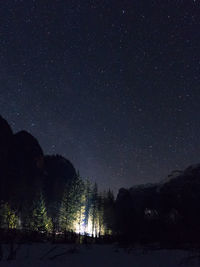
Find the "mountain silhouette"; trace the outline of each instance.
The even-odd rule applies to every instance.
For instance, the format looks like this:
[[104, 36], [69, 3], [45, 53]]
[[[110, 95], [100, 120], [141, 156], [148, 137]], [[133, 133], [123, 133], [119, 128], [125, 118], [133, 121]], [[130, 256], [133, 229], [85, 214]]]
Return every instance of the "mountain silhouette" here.
[[51, 203], [55, 199], [60, 199], [65, 186], [70, 181], [76, 176], [76, 172], [72, 163], [68, 160], [61, 156], [45, 156], [41, 147], [36, 138], [26, 131], [23, 130], [14, 134], [11, 128], [6, 120], [0, 116], [0, 190], [1, 200], [7, 201], [19, 210], [22, 210], [25, 205], [27, 206], [32, 203], [38, 191], [42, 189], [44, 196], [46, 197], [47, 203]]

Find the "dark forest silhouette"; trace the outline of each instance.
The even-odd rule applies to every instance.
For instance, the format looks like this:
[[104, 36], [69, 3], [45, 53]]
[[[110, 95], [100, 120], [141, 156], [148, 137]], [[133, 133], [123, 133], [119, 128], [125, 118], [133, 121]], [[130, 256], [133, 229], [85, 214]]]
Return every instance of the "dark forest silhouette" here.
[[136, 186], [129, 189], [120, 189], [115, 201], [112, 191], [99, 193], [97, 185], [81, 178], [70, 161], [59, 155], [44, 155], [43, 151], [38, 142], [32, 135], [25, 131], [14, 134], [7, 121], [0, 117], [0, 232], [1, 240], [8, 240], [16, 237], [20, 240], [42, 240], [48, 238], [54, 241], [74, 242], [78, 239], [87, 242], [91, 240], [105, 241], [138, 242], [142, 243], [155, 242], [175, 244], [189, 242], [199, 242], [200, 236], [199, 228], [200, 222], [200, 165], [190, 166], [184, 172], [176, 171], [169, 175], [167, 180], [162, 183]]

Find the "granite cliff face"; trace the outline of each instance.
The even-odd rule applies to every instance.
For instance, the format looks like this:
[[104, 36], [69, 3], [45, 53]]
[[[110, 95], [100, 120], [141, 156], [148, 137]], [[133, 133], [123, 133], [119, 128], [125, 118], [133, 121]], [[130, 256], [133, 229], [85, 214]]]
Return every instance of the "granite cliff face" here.
[[11, 147], [12, 147], [12, 141], [13, 133], [9, 125], [5, 119], [3, 119], [0, 115], [0, 167], [1, 169], [5, 167], [4, 163], [5, 164], [7, 162]]
[[25, 205], [29, 205], [33, 200], [37, 192], [42, 189], [47, 200], [54, 199], [56, 194], [62, 193], [65, 185], [76, 176], [76, 172], [70, 161], [60, 156], [45, 156], [41, 147], [36, 138], [26, 131], [21, 131], [15, 134], [12, 131], [6, 120], [0, 117], [0, 199], [8, 201], [18, 208], [20, 209]]
[[134, 186], [128, 189], [120, 189], [116, 201], [116, 209], [118, 229], [127, 236], [131, 235], [134, 239], [140, 232], [140, 237], [144, 234], [147, 229], [149, 229], [147, 236], [151, 233], [151, 238], [155, 238], [159, 239], [161, 235], [167, 235], [163, 238], [167, 239], [168, 232], [170, 237], [174, 236], [178, 239], [187, 235], [194, 238], [197, 238], [197, 232], [200, 222], [200, 164], [190, 166], [182, 171], [174, 171], [162, 182], [155, 184], [151, 184], [136, 186]]

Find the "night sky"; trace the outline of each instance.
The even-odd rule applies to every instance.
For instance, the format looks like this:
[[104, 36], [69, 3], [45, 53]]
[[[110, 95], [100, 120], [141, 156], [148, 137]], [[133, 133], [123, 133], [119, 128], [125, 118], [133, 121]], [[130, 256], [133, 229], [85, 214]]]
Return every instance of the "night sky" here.
[[102, 189], [110, 187], [115, 191], [121, 187], [129, 187], [136, 184], [162, 181], [172, 170], [185, 168], [192, 163], [200, 163], [200, 0], [186, 0], [92, 0], [7, 0], [0, 3], [0, 114], [7, 119], [15, 132], [25, 129], [36, 137], [46, 154], [60, 154], [71, 160], [82, 176], [97, 182]]

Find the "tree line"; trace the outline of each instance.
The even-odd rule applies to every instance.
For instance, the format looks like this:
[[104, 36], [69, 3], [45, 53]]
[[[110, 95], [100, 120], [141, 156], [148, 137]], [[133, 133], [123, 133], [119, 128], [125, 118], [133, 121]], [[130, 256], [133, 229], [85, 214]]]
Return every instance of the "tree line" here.
[[74, 179], [67, 183], [66, 183], [61, 200], [62, 201], [56, 200], [48, 206], [45, 199], [45, 194], [41, 189], [36, 193], [32, 203], [27, 208], [25, 202], [22, 210], [15, 209], [9, 202], [1, 201], [0, 208], [0, 228], [5, 230], [16, 229], [27, 231], [33, 231], [41, 233], [56, 235], [59, 234], [65, 234], [69, 232], [95, 237], [99, 237], [105, 235], [111, 235], [113, 230], [114, 220], [114, 198], [113, 194], [110, 190], [99, 194], [97, 184], [93, 184], [88, 180], [84, 180], [78, 175]]

